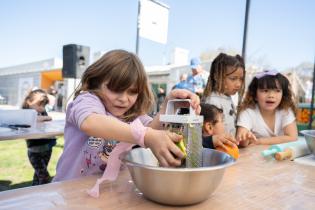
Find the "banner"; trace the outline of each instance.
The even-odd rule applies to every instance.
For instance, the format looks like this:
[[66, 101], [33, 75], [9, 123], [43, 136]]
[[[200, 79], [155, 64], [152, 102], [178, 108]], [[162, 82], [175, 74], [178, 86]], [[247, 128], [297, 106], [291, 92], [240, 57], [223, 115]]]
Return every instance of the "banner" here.
[[168, 25], [169, 7], [163, 4], [156, 1], [150, 0], [140, 0], [140, 4], [139, 25], [139, 36], [162, 44], [166, 44], [167, 42]]

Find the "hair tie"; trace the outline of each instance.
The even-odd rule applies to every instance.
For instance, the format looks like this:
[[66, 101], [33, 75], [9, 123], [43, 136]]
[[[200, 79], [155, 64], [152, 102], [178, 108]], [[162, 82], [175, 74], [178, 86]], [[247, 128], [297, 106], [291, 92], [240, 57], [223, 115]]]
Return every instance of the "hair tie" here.
[[271, 76], [275, 76], [280, 73], [276, 70], [265, 70], [261, 72], [258, 72], [255, 76], [255, 78], [260, 79], [264, 77], [269, 75]]

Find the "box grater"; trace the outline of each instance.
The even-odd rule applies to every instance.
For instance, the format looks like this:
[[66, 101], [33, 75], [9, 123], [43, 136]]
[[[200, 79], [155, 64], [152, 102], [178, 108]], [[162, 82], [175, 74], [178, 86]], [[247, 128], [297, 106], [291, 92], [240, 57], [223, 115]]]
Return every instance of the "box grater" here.
[[175, 99], [173, 100], [169, 100], [167, 104], [166, 111], [165, 115], [160, 115], [160, 121], [164, 128], [176, 133], [183, 135], [184, 139], [184, 143], [186, 147], [187, 157], [183, 162], [182, 166], [188, 168], [194, 168], [202, 166], [202, 134], [203, 116], [196, 115], [193, 109], [190, 104], [190, 99]]

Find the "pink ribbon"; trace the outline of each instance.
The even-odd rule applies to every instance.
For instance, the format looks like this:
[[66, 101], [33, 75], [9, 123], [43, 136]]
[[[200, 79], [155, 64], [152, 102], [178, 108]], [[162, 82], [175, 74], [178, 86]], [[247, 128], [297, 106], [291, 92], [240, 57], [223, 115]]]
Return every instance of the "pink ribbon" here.
[[[127, 151], [131, 150], [134, 145], [135, 144], [120, 142], [122, 143], [118, 143], [110, 154], [107, 164], [106, 168], [101, 178], [97, 179], [96, 183], [93, 188], [87, 191], [87, 193], [91, 196], [96, 198], [99, 197], [99, 188], [100, 184], [106, 180], [111, 181], [113, 181], [117, 179], [120, 169], [122, 163], [121, 159], [122, 157], [121, 156], [126, 154]], [[147, 127], [144, 127], [140, 120], [138, 118], [131, 123], [130, 122], [131, 131], [133, 136], [136, 141], [136, 143], [142, 147], [145, 147], [144, 142], [144, 138]]]

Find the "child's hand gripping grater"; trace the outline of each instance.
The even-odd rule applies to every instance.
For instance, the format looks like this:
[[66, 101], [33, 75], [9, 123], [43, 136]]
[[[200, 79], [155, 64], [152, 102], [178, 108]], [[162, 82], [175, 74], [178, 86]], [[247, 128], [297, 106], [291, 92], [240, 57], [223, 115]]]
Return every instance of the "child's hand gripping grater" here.
[[184, 144], [186, 147], [187, 156], [183, 165], [184, 167], [189, 168], [194, 168], [202, 166], [202, 134], [203, 116], [196, 115], [193, 109], [190, 104], [190, 99], [175, 99], [173, 100], [169, 100], [167, 104], [166, 110], [166, 114], [160, 116], [160, 120], [164, 128], [168, 129], [173, 132], [183, 135], [184, 139]]

